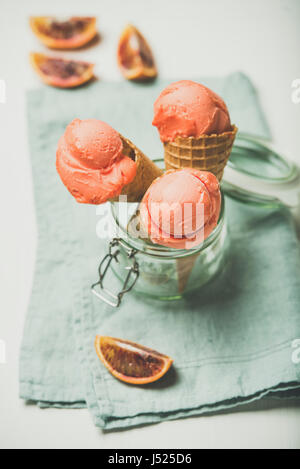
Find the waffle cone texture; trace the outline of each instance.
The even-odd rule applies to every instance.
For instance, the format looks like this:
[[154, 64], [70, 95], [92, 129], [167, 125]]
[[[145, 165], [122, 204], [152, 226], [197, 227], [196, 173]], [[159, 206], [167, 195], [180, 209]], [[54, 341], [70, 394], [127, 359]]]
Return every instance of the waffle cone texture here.
[[225, 167], [229, 158], [237, 131], [237, 127], [233, 125], [232, 130], [220, 134], [204, 135], [198, 138], [192, 137], [177, 137], [172, 141], [164, 143], [164, 157], [166, 170], [172, 169], [176, 170], [188, 167], [211, 172], [221, 181]]
[[190, 276], [199, 254], [195, 254], [184, 258], [180, 258], [176, 260], [176, 267], [178, 283], [178, 292], [179, 294], [183, 294], [185, 290]]
[[150, 159], [128, 139], [119, 134], [123, 144], [123, 154], [128, 157], [135, 161], [137, 168], [136, 176], [132, 182], [124, 187], [120, 195], [127, 195], [127, 202], [140, 202], [142, 199], [145, 193], [155, 179], [163, 174], [163, 171]]
[[[167, 170], [172, 169], [180, 169], [188, 167], [211, 172], [221, 181], [225, 167], [229, 159], [237, 131], [237, 126], [232, 126], [232, 130], [218, 135], [204, 135], [198, 138], [192, 137], [176, 137], [174, 141], [164, 143], [164, 150], [165, 166]], [[178, 283], [178, 291], [181, 295], [185, 291], [188, 281], [198, 256], [198, 254], [186, 258], [178, 259], [176, 263]]]

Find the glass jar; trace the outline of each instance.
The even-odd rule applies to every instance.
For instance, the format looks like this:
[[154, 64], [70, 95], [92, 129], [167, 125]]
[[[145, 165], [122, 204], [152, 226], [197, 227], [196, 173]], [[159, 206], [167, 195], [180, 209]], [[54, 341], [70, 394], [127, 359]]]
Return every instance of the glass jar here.
[[[144, 239], [133, 237], [128, 232], [128, 225], [137, 208], [137, 204], [123, 204], [111, 203], [112, 223], [117, 232], [116, 236], [109, 245], [108, 252], [99, 265], [99, 281], [92, 286], [93, 292], [102, 300], [113, 306], [119, 306], [124, 294], [130, 291], [143, 295], [163, 300], [172, 300], [179, 299], [199, 289], [220, 272], [226, 263], [229, 241], [225, 218], [225, 200], [222, 192], [222, 205], [219, 220], [216, 228], [198, 249], [180, 250], [155, 245]], [[299, 185], [300, 171], [294, 164], [282, 157], [272, 149], [251, 136], [239, 133], [236, 139], [229, 162], [226, 168], [222, 182], [222, 188], [225, 194], [244, 203], [258, 205], [271, 208], [281, 206], [292, 208], [299, 207]], [[110, 268], [121, 283], [119, 294], [115, 294], [105, 287], [105, 276]], [[155, 160], [156, 164], [163, 168], [164, 160]], [[125, 216], [122, 206], [130, 209]]]
[[[225, 219], [225, 203], [223, 193], [220, 216], [217, 226], [207, 239], [197, 248], [180, 250], [154, 244], [146, 239], [134, 237], [128, 232], [128, 224], [137, 210], [138, 204], [111, 203], [112, 222], [117, 235], [109, 245], [108, 252], [102, 260], [99, 267], [99, 281], [92, 286], [92, 290], [100, 299], [113, 306], [119, 306], [124, 294], [130, 292], [162, 300], [174, 300], [179, 299], [199, 289], [221, 271], [225, 264], [229, 241]], [[120, 290], [117, 295], [105, 288], [104, 280], [109, 268], [120, 282]]]

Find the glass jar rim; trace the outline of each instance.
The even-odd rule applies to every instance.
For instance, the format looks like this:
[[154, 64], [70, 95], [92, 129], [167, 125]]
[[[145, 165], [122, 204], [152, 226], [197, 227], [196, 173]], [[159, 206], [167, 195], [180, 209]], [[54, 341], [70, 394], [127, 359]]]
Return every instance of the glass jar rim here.
[[[224, 195], [221, 189], [221, 208], [219, 218], [217, 225], [210, 235], [197, 247], [189, 249], [180, 249], [168, 247], [150, 243], [143, 239], [131, 236], [127, 229], [120, 223], [117, 211], [118, 202], [111, 202], [111, 213], [121, 235], [119, 242], [124, 245], [127, 249], [134, 249], [146, 255], [159, 258], [175, 258], [188, 257], [199, 253], [204, 250], [213, 243], [220, 233], [224, 224], [225, 214], [225, 204]], [[155, 163], [161, 163], [165, 160], [158, 159], [160, 160], [154, 160]]]

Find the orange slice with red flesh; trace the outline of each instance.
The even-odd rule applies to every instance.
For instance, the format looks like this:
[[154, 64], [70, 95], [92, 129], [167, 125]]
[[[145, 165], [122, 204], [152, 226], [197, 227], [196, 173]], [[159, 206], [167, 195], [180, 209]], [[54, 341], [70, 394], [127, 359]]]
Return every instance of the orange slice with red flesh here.
[[60, 20], [53, 17], [44, 17], [31, 17], [29, 21], [32, 30], [42, 43], [50, 48], [61, 49], [72, 49], [81, 47], [91, 41], [97, 33], [96, 24], [96, 17], [72, 17], [65, 20]]
[[83, 84], [90, 80], [94, 74], [94, 64], [86, 62], [70, 60], [66, 60], [59, 57], [53, 57], [38, 53], [30, 53], [30, 60], [33, 67], [37, 73], [46, 84], [57, 87], [64, 88], [72, 88]]
[[168, 371], [173, 362], [171, 358], [151, 349], [127, 340], [104, 336], [96, 336], [95, 342], [95, 346], [97, 354], [100, 359], [113, 376], [124, 382], [131, 384], [147, 384], [158, 380]]
[[137, 28], [129, 24], [123, 31], [119, 40], [117, 55], [118, 60], [118, 64], [124, 77], [129, 80], [146, 80], [155, 78], [157, 75], [157, 71], [153, 55], [150, 47], [146, 40]]

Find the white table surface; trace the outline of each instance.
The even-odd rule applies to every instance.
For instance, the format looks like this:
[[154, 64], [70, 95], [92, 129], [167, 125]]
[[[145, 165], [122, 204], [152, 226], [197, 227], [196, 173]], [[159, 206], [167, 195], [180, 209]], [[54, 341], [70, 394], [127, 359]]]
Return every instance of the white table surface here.
[[291, 448], [300, 447], [300, 405], [296, 402], [260, 402], [235, 412], [180, 420], [119, 432], [105, 433], [95, 427], [87, 410], [41, 410], [32, 405], [25, 405], [18, 397], [18, 356], [25, 314], [30, 294], [36, 247], [36, 230], [25, 113], [25, 90], [40, 85], [28, 62], [28, 51], [43, 51], [43, 47], [33, 35], [28, 26], [28, 15], [94, 15], [98, 17], [100, 30], [103, 38], [100, 44], [90, 49], [72, 53], [72, 57], [82, 57], [97, 63], [96, 73], [104, 80], [121, 80], [115, 58], [115, 51], [119, 33], [127, 22], [137, 25], [149, 40], [153, 48], [161, 76], [168, 78], [195, 78], [201, 75], [222, 75], [237, 70], [247, 73], [256, 86], [272, 132], [274, 143], [285, 155], [300, 163], [299, 137], [300, 104], [294, 104], [291, 99], [292, 81], [300, 76], [299, 46], [300, 42], [300, 0], [294, 0], [208, 0], [144, 0], [91, 0], [77, 1], [1, 0], [0, 29], [0, 79], [6, 80], [7, 102], [0, 105], [1, 163], [0, 199], [1, 203], [0, 258], [0, 339], [6, 343], [6, 364], [0, 364], [0, 447], [9, 448], [149, 448], [237, 448], [270, 447]]

